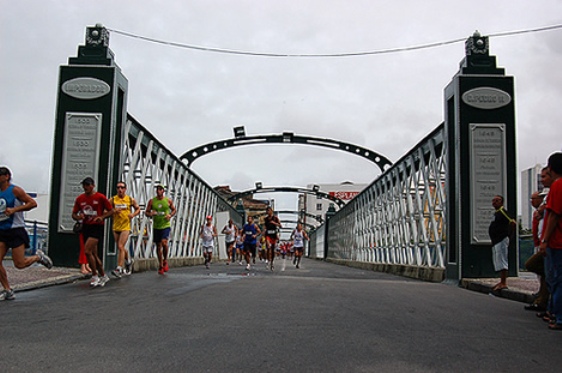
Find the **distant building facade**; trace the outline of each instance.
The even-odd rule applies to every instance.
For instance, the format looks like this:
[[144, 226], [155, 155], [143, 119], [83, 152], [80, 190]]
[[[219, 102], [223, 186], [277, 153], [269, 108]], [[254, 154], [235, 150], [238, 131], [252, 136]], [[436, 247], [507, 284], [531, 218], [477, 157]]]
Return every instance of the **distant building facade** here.
[[[347, 203], [348, 202], [355, 197], [369, 185], [367, 184], [357, 184], [347, 181], [337, 184], [311, 184], [307, 185], [307, 189], [312, 189], [315, 185], [319, 187], [319, 191], [340, 199]], [[333, 201], [310, 194], [301, 194], [299, 197], [299, 211], [304, 211], [308, 214], [321, 217], [325, 220], [325, 215], [330, 205], [336, 205]], [[321, 224], [315, 219], [305, 217], [305, 222], [317, 226]]]
[[544, 188], [540, 180], [541, 171], [544, 166], [537, 164], [534, 166], [521, 172], [521, 191], [520, 195], [521, 199], [521, 225], [523, 229], [531, 229], [533, 209], [530, 203], [530, 197], [533, 192], [537, 191], [541, 192]]

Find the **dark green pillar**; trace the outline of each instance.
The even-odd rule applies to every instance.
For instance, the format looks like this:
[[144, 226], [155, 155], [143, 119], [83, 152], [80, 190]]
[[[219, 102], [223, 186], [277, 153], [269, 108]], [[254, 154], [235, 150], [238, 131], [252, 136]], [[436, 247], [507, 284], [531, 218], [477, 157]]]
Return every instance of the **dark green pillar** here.
[[[517, 217], [516, 158], [514, 88], [513, 77], [506, 76], [503, 68], [497, 68], [495, 56], [489, 55], [489, 38], [481, 36], [476, 32], [473, 36], [466, 40], [466, 57], [461, 61], [460, 69], [445, 90], [445, 128], [448, 146], [447, 173], [447, 219], [448, 223], [446, 257], [446, 275], [448, 279], [457, 279], [470, 277], [492, 277], [497, 276], [492, 264], [491, 244], [488, 234], [488, 227], [492, 219], [494, 210], [490, 203], [494, 195], [504, 195], [505, 205], [512, 217]], [[511, 242], [509, 252], [509, 276], [517, 275], [517, 242]]]
[[[51, 200], [49, 220], [49, 253], [56, 266], [78, 266], [79, 245], [78, 236], [72, 233], [73, 222], [71, 212], [75, 198], [83, 192], [80, 182], [87, 176], [93, 177], [96, 182], [96, 190], [108, 196], [112, 195], [121, 170], [121, 161], [123, 130], [126, 119], [127, 88], [128, 83], [114, 60], [114, 54], [109, 48], [109, 33], [102, 25], [87, 27], [85, 45], [79, 46], [77, 56], [69, 58], [68, 65], [60, 67], [59, 75], [51, 185]], [[105, 268], [116, 266], [116, 250], [111, 233], [111, 221], [106, 219], [106, 232], [103, 244], [103, 255]]]

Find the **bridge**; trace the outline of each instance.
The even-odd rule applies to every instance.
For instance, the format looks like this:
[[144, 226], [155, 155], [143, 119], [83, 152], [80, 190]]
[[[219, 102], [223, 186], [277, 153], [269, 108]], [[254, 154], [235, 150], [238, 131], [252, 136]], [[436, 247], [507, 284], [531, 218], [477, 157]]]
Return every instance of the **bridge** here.
[[[0, 310], [10, 320], [2, 328], [0, 361], [22, 371], [72, 370], [141, 371], [483, 371], [538, 369], [552, 371], [562, 363], [555, 334], [538, 330], [536, 317], [525, 315], [520, 304], [464, 291], [457, 286], [463, 278], [493, 277], [487, 232], [491, 196], [502, 193], [511, 212], [516, 214], [515, 109], [513, 81], [489, 53], [487, 37], [474, 34], [466, 40], [466, 52], [459, 69], [444, 90], [444, 121], [394, 163], [379, 157], [382, 173], [353, 200], [324, 217], [322, 224], [312, 232], [302, 268], [296, 269], [290, 262], [276, 259], [274, 272], [258, 262], [250, 270], [216, 260], [208, 271], [202, 265], [202, 249], [197, 234], [207, 214], [242, 225], [245, 217], [188, 166], [197, 157], [218, 150], [257, 143], [240, 143], [188, 151], [191, 160], [176, 156], [127, 110], [128, 81], [116, 64], [103, 25], [88, 27], [86, 41], [60, 70], [51, 189], [62, 193], [52, 193], [48, 251], [57, 266], [76, 266], [78, 253], [77, 237], [71, 233], [70, 209], [84, 176], [95, 176], [99, 192], [110, 194], [118, 180], [124, 180], [143, 209], [152, 195], [154, 186], [163, 182], [178, 211], [172, 225], [170, 272], [163, 276], [156, 275], [150, 220], [142, 216], [134, 220], [129, 246], [136, 260], [134, 276], [112, 281], [104, 288], [89, 289], [85, 281], [18, 294], [18, 301]], [[112, 236], [106, 231], [103, 256], [106, 268], [115, 267], [116, 251]], [[509, 248], [510, 276], [518, 275], [516, 243]], [[348, 144], [351, 150], [365, 157], [377, 153]]]
[[[202, 155], [236, 146], [255, 145], [269, 141], [328, 147], [371, 159], [383, 171], [369, 186], [347, 204], [336, 200], [339, 209], [330, 213], [320, 227], [312, 232], [306, 256], [351, 265], [368, 263], [378, 270], [402, 268], [402, 272], [430, 281], [459, 281], [463, 278], [495, 276], [489, 255], [490, 242], [487, 231], [491, 197], [502, 194], [510, 211], [516, 216], [515, 111], [513, 77], [506, 76], [504, 69], [496, 66], [495, 56], [490, 55], [488, 38], [478, 34], [468, 37], [465, 44], [466, 52], [459, 69], [444, 90], [444, 121], [394, 163], [372, 150], [329, 139], [308, 138], [290, 133], [254, 137], [246, 135], [243, 128], [235, 128], [235, 138], [205, 145], [191, 150], [178, 157], [155, 138], [150, 131], [127, 111], [128, 80], [115, 63], [115, 54], [109, 48], [108, 31], [101, 25], [87, 28], [86, 42], [60, 71], [51, 189], [62, 193], [52, 193], [51, 206], [59, 206], [49, 217], [49, 232], [49, 251], [58, 265], [75, 265], [78, 254], [65, 248], [75, 247], [76, 237], [71, 234], [72, 221], [70, 212], [75, 196], [80, 193], [79, 182], [83, 177], [94, 175], [100, 192], [110, 194], [118, 180], [124, 180], [143, 209], [152, 195], [154, 186], [161, 182], [168, 186], [167, 194], [179, 209], [172, 224], [171, 265], [199, 264], [202, 255], [198, 233], [206, 215], [216, 216], [218, 225], [231, 217], [239, 227], [246, 218], [188, 166]], [[140, 269], [155, 268], [150, 218], [135, 219], [129, 245]], [[115, 265], [116, 251], [112, 236], [107, 232], [105, 239], [104, 260], [109, 269]], [[517, 244], [510, 246], [510, 276], [517, 276]], [[308, 190], [277, 187], [271, 190], [308, 193]], [[269, 189], [257, 188], [242, 194], [256, 194]]]

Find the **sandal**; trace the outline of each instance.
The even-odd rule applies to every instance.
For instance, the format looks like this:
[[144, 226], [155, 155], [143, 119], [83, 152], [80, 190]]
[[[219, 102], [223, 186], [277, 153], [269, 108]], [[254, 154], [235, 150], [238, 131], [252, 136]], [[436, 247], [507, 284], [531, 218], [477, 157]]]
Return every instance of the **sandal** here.
[[554, 324], [549, 324], [548, 327], [550, 330], [558, 330], [558, 331], [562, 330], [562, 324], [556, 323], [552, 323]]

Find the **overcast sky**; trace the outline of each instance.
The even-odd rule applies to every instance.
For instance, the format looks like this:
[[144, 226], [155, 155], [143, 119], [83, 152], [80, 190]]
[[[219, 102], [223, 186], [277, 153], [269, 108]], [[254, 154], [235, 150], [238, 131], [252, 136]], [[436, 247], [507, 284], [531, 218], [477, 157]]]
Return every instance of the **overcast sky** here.
[[[113, 0], [84, 1], [78, 0], [0, 0], [0, 126], [1, 130], [0, 163], [13, 169], [14, 181], [28, 191], [47, 192], [49, 187], [58, 73], [84, 42], [85, 28], [101, 22], [105, 27], [171, 42], [244, 51], [290, 54], [336, 54], [406, 47], [469, 37], [477, 28], [483, 35], [562, 24], [562, 0], [536, 1], [519, 0], [471, 1], [283, 0], [183, 0], [179, 1]], [[443, 90], [455, 74], [464, 55], [464, 42], [424, 50], [378, 55], [338, 58], [284, 58], [232, 55], [190, 50], [156, 44], [111, 33], [110, 47], [129, 82], [128, 111], [178, 156], [196, 146], [233, 136], [232, 127], [244, 125], [248, 135], [288, 132], [345, 141], [369, 148], [395, 161], [443, 121]], [[562, 29], [514, 36], [490, 37], [490, 50], [507, 75], [514, 75], [519, 171], [545, 161], [549, 154], [562, 148], [562, 71]], [[371, 182], [380, 172], [375, 164], [346, 153], [321, 148], [292, 145], [238, 147], [202, 157], [193, 164], [193, 170], [212, 185], [230, 185], [237, 190], [251, 189], [258, 180], [265, 186], [305, 186], [312, 183]], [[280, 209], [295, 209], [296, 194], [292, 196]]]

